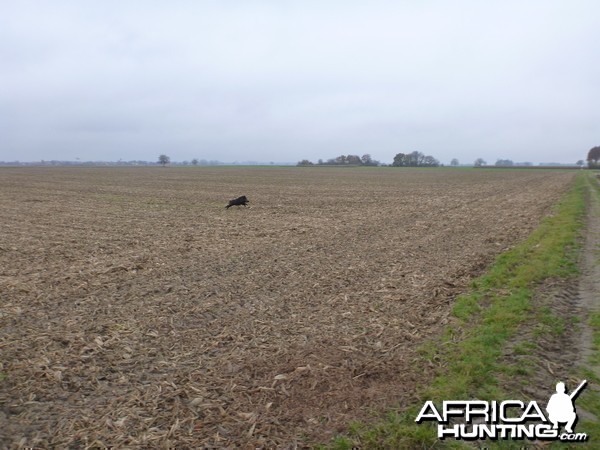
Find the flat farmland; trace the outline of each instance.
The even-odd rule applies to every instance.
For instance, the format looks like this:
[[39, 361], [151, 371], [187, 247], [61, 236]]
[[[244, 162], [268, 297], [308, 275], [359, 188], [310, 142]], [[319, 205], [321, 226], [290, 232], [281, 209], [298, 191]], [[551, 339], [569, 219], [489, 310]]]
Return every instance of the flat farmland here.
[[[445, 328], [455, 297], [503, 251], [522, 240], [546, 217], [576, 175], [574, 171], [357, 168], [202, 167], [102, 168], [0, 168], [0, 447], [20, 446], [213, 447], [285, 447], [326, 440], [342, 430], [351, 421], [412, 402], [415, 387], [432, 379], [435, 368], [419, 354], [418, 347]], [[228, 200], [243, 194], [250, 198], [250, 207], [224, 208]]]

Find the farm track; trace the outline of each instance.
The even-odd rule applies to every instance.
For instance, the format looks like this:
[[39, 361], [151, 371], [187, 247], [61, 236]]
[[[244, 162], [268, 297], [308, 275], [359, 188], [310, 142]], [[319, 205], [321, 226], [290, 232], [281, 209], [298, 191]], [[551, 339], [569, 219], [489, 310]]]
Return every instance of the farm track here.
[[[525, 237], [552, 208], [575, 174], [557, 171], [369, 170], [325, 168], [108, 168], [0, 168], [0, 361], [5, 379], [0, 382], [0, 446], [149, 446], [284, 447], [329, 438], [350, 421], [394, 405], [410, 402], [414, 387], [430, 379], [434, 370], [419, 358], [417, 346], [440, 331], [447, 320], [454, 297], [502, 251]], [[246, 194], [252, 207], [223, 209], [228, 199]]]

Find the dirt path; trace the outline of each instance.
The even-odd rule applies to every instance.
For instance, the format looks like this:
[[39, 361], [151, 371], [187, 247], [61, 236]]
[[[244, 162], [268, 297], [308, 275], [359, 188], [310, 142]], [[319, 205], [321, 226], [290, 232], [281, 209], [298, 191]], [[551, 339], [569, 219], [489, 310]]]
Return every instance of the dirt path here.
[[[580, 304], [582, 318], [584, 318], [579, 336], [579, 356], [578, 365], [593, 372], [600, 379], [600, 366], [590, 363], [593, 350], [593, 331], [587, 320], [592, 314], [600, 311], [600, 197], [593, 192], [589, 192], [589, 199], [587, 231], [581, 259], [581, 275], [578, 287], [578, 296]], [[588, 411], [581, 407], [577, 407], [580, 418], [597, 422], [600, 420], [600, 416], [597, 411]], [[600, 388], [597, 384], [589, 387], [599, 392]], [[597, 184], [600, 180], [596, 179], [591, 182]]]
[[[582, 317], [589, 317], [591, 313], [600, 310], [600, 201], [598, 196], [590, 192], [589, 198], [588, 221], [586, 237], [581, 260], [581, 267], [582, 273], [579, 282], [578, 291]], [[593, 333], [591, 328], [585, 322], [581, 330], [579, 348], [581, 349], [579, 364], [591, 370], [600, 378], [600, 367], [593, 367], [588, 364], [589, 358], [592, 352], [592, 345]], [[596, 179], [591, 182], [599, 182]]]

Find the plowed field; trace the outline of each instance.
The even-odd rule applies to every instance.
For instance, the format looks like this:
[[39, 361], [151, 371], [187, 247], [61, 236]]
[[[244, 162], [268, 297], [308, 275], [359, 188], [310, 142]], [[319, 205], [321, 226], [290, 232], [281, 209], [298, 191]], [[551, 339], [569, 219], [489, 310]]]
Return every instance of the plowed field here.
[[[418, 346], [444, 327], [455, 296], [501, 252], [525, 237], [551, 209], [572, 180], [574, 172], [522, 170], [423, 170], [339, 168], [0, 168], [0, 446], [54, 446], [80, 448], [91, 445], [125, 447], [286, 447], [329, 438], [350, 421], [410, 401], [415, 386], [431, 378], [433, 367], [418, 354]], [[246, 194], [252, 207], [223, 208], [229, 199]]]

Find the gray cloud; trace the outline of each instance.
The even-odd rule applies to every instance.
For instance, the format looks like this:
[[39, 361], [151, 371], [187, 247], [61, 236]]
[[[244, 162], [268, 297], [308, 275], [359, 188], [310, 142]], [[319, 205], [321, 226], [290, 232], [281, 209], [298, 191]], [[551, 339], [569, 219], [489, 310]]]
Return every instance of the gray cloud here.
[[599, 144], [598, 80], [600, 76], [597, 18], [600, 4], [591, 0], [542, 0], [493, 2], [439, 2], [266, 1], [82, 2], [60, 0], [9, 2], [0, 5], [0, 160], [79, 159], [155, 159], [158, 152], [168, 152], [173, 160], [197, 158], [229, 160], [292, 161], [333, 157], [341, 153], [369, 153], [383, 161], [390, 161], [397, 152], [419, 150], [448, 162], [453, 156], [470, 163], [476, 158], [572, 162], [585, 157], [588, 148]]

